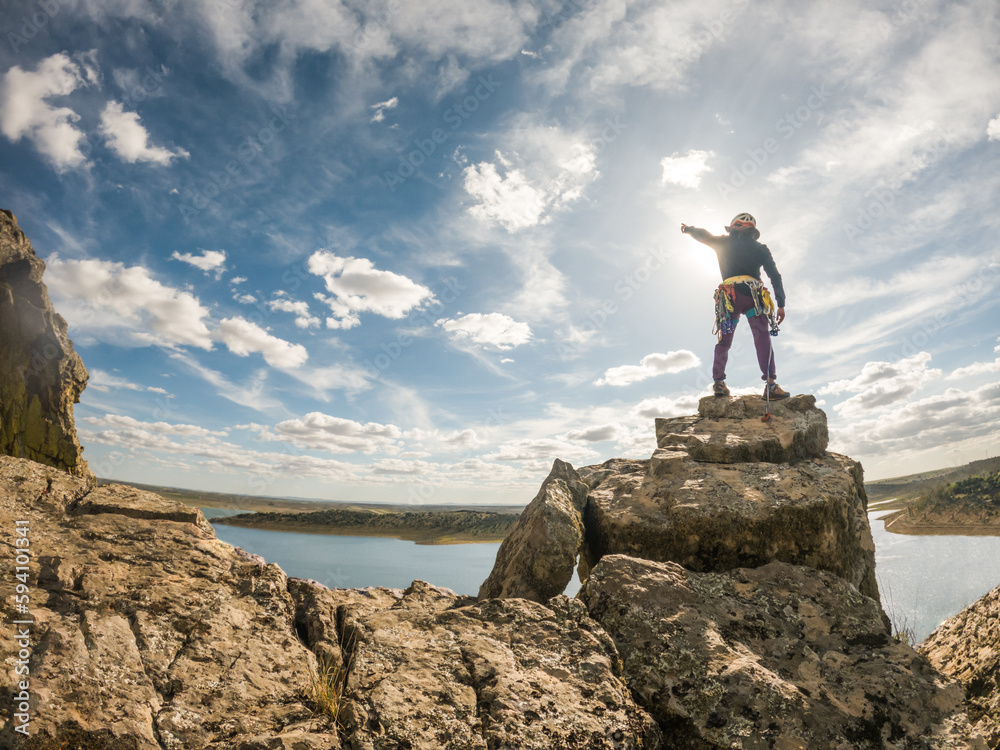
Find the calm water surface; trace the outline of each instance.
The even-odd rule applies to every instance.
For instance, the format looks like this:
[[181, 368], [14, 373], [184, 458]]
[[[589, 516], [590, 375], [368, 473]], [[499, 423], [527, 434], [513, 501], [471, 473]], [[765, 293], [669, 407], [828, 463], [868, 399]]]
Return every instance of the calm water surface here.
[[[374, 586], [405, 588], [416, 578], [469, 595], [475, 595], [491, 570], [500, 544], [421, 545], [390, 538], [320, 535], [250, 529], [216, 525], [217, 538], [277, 563], [288, 575], [314, 579], [330, 587], [343, 588]], [[874, 511], [869, 516], [876, 548], [876, 570], [884, 608], [897, 625], [910, 628], [920, 642], [938, 625], [1000, 584], [1000, 537], [910, 536], [887, 533], [878, 518], [886, 513]], [[203, 509], [209, 518], [239, 512]], [[572, 596], [579, 590], [580, 582], [574, 578], [565, 592]]]

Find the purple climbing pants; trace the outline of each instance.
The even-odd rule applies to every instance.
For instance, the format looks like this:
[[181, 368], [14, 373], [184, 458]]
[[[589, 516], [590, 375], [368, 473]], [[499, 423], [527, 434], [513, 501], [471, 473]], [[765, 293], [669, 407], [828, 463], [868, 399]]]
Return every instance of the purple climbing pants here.
[[[763, 380], [776, 378], [773, 352], [771, 348], [771, 341], [767, 316], [762, 313], [748, 318], [754, 340], [757, 357]], [[733, 340], [734, 332], [722, 335], [721, 339], [715, 347], [713, 367], [713, 380], [726, 380], [725, 372], [730, 348]], [[736, 292], [732, 317], [737, 322], [744, 313], [754, 311], [754, 302], [750, 296]]]

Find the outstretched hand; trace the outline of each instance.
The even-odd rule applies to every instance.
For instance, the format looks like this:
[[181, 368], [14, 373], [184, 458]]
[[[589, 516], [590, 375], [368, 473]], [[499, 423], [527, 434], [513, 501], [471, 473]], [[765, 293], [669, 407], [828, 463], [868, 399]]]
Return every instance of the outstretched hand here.
[[779, 307], [776, 312], [776, 323], [780, 325], [785, 318], [785, 311], [784, 307]]
[[683, 223], [681, 223], [681, 231], [682, 233], [686, 233], [686, 232], [689, 227], [690, 226]]

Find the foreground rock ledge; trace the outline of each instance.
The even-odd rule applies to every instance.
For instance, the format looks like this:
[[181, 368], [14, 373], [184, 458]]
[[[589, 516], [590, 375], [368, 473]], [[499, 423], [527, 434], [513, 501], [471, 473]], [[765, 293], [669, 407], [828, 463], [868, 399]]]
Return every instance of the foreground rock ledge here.
[[[31, 561], [31, 735], [27, 741], [15, 733], [9, 710], [0, 712], [0, 747], [33, 750], [200, 750], [316, 750], [404, 748], [637, 749], [660, 748], [660, 731], [648, 713], [636, 704], [621, 677], [614, 645], [581, 604], [559, 596], [545, 606], [520, 599], [480, 602], [417, 581], [409, 590], [330, 590], [313, 582], [288, 578], [278, 566], [219, 541], [199, 510], [119, 484], [93, 488], [85, 481], [29, 460], [0, 458], [0, 549], [5, 560], [15, 556], [15, 520], [28, 521]], [[349, 675], [339, 724], [318, 709], [311, 688], [320, 657]], [[0, 617], [15, 621], [13, 578], [0, 580]], [[11, 636], [0, 640], [0, 657], [12, 675], [18, 646]], [[0, 703], [13, 704], [12, 680], [0, 683]]]
[[945, 674], [960, 681], [967, 691], [970, 718], [975, 730], [985, 736], [991, 748], [1000, 748], [1000, 587], [998, 587], [938, 627], [918, 648], [936, 668]]
[[591, 613], [615, 641], [622, 659], [625, 679], [638, 699], [660, 723], [667, 747], [704, 750], [711, 748], [840, 748], [858, 750], [889, 748], [988, 748], [969, 728], [962, 687], [937, 673], [922, 655], [886, 635], [879, 606], [842, 580], [827, 573], [781, 563], [717, 574], [697, 574], [671, 563], [657, 563], [613, 554], [602, 559], [579, 594]]

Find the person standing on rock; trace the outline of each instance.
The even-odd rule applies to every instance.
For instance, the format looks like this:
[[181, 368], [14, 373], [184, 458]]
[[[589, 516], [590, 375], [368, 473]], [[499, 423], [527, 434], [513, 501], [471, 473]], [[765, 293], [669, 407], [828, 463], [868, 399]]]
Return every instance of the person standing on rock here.
[[[778, 326], [785, 318], [785, 296], [781, 277], [768, 247], [757, 241], [760, 235], [754, 217], [748, 213], [739, 213], [726, 228], [727, 235], [716, 236], [703, 229], [681, 223], [681, 231], [715, 250], [723, 279], [715, 294], [717, 344], [715, 348], [713, 366], [714, 396], [729, 397], [730, 392], [726, 384], [726, 367], [735, 329], [741, 315], [746, 315], [753, 334], [758, 362], [766, 384], [763, 397], [769, 400], [787, 399], [790, 395], [776, 383], [776, 372], [771, 337], [778, 334]], [[763, 266], [774, 288], [777, 309], [766, 286], [761, 282], [760, 271]]]

